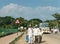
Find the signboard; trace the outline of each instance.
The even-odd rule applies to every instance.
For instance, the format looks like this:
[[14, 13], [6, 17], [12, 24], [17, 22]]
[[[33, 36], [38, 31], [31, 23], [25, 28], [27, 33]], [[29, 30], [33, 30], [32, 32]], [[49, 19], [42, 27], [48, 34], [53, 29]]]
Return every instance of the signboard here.
[[18, 19], [14, 22], [17, 24], [19, 24], [20, 23]]

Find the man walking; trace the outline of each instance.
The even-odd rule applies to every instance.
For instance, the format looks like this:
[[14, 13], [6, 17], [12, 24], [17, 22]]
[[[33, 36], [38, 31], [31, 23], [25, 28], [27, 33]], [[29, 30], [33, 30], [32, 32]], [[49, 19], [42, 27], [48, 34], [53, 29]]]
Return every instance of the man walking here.
[[35, 28], [33, 30], [33, 35], [35, 39], [34, 40], [34, 41], [36, 44], [41, 42], [42, 36], [39, 35], [43, 35], [42, 34], [40, 30], [40, 28], [38, 28], [38, 25], [35, 25]]
[[30, 44], [34, 43], [32, 41], [33, 32], [31, 24], [30, 26], [29, 24], [28, 33], [27, 32], [29, 40], [28, 43]]

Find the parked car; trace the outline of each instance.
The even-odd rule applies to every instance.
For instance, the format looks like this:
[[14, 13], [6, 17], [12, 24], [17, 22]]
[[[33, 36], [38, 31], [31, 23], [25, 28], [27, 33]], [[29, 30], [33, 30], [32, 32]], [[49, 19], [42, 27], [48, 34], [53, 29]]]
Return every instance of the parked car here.
[[59, 33], [59, 29], [57, 28], [53, 29], [51, 29], [52, 33]]

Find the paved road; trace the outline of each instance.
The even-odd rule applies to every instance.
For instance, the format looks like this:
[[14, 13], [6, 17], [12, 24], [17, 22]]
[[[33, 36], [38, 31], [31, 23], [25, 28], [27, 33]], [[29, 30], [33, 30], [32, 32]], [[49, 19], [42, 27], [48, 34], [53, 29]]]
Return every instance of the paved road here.
[[18, 32], [18, 36], [17, 33], [4, 37], [0, 38], [0, 44], [9, 44], [9, 42], [10, 42], [20, 35], [21, 35], [21, 32]]
[[42, 43], [40, 44], [60, 44], [60, 34], [47, 34], [43, 35]]
[[[39, 44], [60, 44], [60, 33], [58, 34], [44, 34], [43, 37], [42, 42]], [[18, 44], [28, 44], [25, 40], [25, 35], [26, 37], [25, 33], [22, 38], [15, 43]]]

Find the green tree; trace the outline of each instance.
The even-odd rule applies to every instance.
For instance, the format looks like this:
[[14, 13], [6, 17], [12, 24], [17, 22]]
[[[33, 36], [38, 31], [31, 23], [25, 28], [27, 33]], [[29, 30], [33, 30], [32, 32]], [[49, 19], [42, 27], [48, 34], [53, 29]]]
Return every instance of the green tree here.
[[46, 22], [50, 23], [49, 24], [50, 29], [51, 28], [55, 28], [56, 24], [56, 20], [47, 20]]
[[40, 23], [41, 21], [42, 23], [42, 20], [35, 18], [36, 19], [32, 19], [28, 21], [28, 24], [32, 24], [32, 26], [37, 25], [35, 24], [39, 25]]
[[58, 13], [54, 13], [56, 14], [52, 14], [54, 15], [52, 16], [56, 18], [57, 26], [58, 27], [60, 28], [60, 14]]
[[20, 28], [20, 26], [27, 27], [27, 25], [28, 21], [25, 19], [21, 17], [17, 18], [16, 18], [14, 22], [18, 19], [20, 23], [18, 24], [15, 23], [15, 27], [16, 26], [18, 25]]
[[59, 13], [55, 13], [54, 15], [53, 13], [53, 17], [54, 17], [58, 20], [60, 20], [60, 14]]
[[12, 27], [12, 23], [14, 19], [14, 18], [10, 16], [5, 16], [7, 17], [0, 17], [0, 27], [5, 28], [11, 28]]

